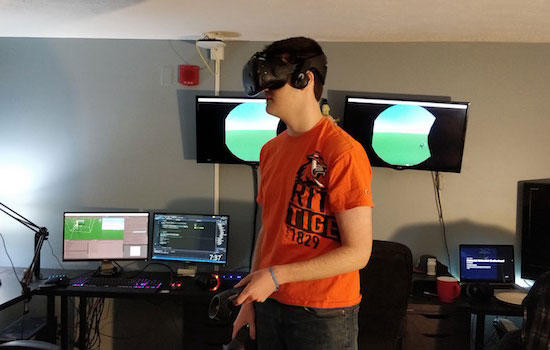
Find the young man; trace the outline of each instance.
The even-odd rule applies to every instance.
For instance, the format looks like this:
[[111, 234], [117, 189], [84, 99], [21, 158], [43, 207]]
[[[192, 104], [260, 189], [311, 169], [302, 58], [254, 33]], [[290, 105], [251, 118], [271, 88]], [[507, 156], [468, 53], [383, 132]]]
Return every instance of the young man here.
[[262, 207], [262, 226], [258, 235], [251, 273], [236, 286], [245, 288], [234, 302], [242, 306], [234, 325], [233, 336], [245, 325], [249, 326], [251, 337], [257, 339], [259, 350], [276, 349], [320, 350], [357, 349], [357, 315], [361, 296], [358, 270], [367, 264], [372, 249], [371, 200], [371, 168], [363, 147], [321, 113], [319, 103], [326, 72], [326, 58], [320, 46], [312, 39], [298, 37], [274, 42], [262, 52], [254, 55], [243, 71], [243, 81], [248, 94], [264, 91], [267, 101], [267, 112], [280, 118], [287, 125], [287, 129], [263, 147], [260, 157], [261, 181], [257, 200]]

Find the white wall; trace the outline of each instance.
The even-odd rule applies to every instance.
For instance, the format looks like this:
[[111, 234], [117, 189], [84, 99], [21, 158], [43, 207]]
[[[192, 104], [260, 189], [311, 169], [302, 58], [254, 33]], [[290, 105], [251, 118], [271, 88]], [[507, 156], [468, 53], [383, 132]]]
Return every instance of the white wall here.
[[[176, 66], [185, 62], [203, 65], [191, 43], [135, 40], [2, 39], [0, 46], [0, 200], [36, 223], [50, 228], [50, 242], [56, 255], [61, 257], [62, 213], [68, 210], [122, 209], [171, 210], [209, 213], [212, 209], [213, 165], [197, 164], [194, 159], [194, 105], [187, 103], [189, 94], [214, 90], [214, 79], [206, 70], [201, 70], [201, 85], [186, 89], [174, 82]], [[449, 96], [454, 100], [471, 102], [462, 174], [443, 173], [442, 201], [452, 262], [456, 260], [457, 245], [461, 243], [515, 243], [516, 185], [518, 180], [550, 177], [550, 117], [549, 112], [550, 44], [353, 43], [325, 43], [324, 48], [330, 61], [326, 89], [385, 93]], [[375, 239], [399, 241], [410, 246], [415, 256], [431, 253], [447, 264], [441, 229], [438, 222], [430, 173], [421, 171], [397, 171], [375, 167], [373, 182]], [[251, 169], [245, 166], [221, 165], [221, 212], [232, 215], [231, 268], [247, 265], [252, 227], [253, 195]], [[228, 43], [222, 65], [221, 91], [241, 91], [241, 70], [244, 62], [266, 43]], [[32, 255], [32, 232], [0, 214], [0, 228], [16, 266], [28, 266]], [[55, 268], [57, 264], [47, 244], [43, 250], [43, 266]], [[3, 251], [0, 256], [0, 265], [10, 264]], [[86, 267], [81, 263], [64, 264], [70, 268]]]
[[[201, 86], [186, 89], [175, 82], [176, 66], [185, 62], [202, 65], [192, 44], [183, 42], [123, 40], [0, 39], [0, 100], [2, 105], [0, 136], [0, 193], [2, 202], [49, 229], [54, 250], [61, 255], [61, 217], [64, 210], [107, 208], [134, 209], [164, 209], [210, 212], [212, 207], [213, 166], [194, 162], [194, 107], [184, 94], [213, 92], [213, 78], [205, 69], [201, 70]], [[546, 63], [550, 53], [549, 44], [357, 43], [325, 43], [324, 48], [329, 59], [327, 90], [336, 90], [448, 96], [455, 100], [471, 102], [462, 174], [443, 173], [442, 200], [452, 255], [460, 242], [514, 242], [515, 228], [516, 182], [522, 179], [550, 177], [550, 163], [548, 159], [550, 120], [547, 106], [550, 69]], [[436, 213], [430, 173], [421, 171], [397, 171], [375, 167], [373, 185], [375, 203], [374, 236], [378, 239], [393, 239], [409, 244], [414, 254], [429, 253], [445, 258]], [[249, 240], [252, 223], [252, 174], [247, 166], [221, 165], [221, 211], [231, 213], [237, 240]], [[252, 53], [262, 48], [265, 43], [233, 42], [228, 45], [222, 65], [221, 91], [241, 91], [241, 67]], [[32, 241], [29, 231], [1, 215], [0, 232], [4, 232], [16, 265], [25, 266], [30, 261]], [[233, 259], [235, 266], [247, 263], [245, 243]], [[44, 266], [54, 267], [58, 264], [45, 252]], [[0, 263], [7, 264], [6, 256], [0, 254]]]

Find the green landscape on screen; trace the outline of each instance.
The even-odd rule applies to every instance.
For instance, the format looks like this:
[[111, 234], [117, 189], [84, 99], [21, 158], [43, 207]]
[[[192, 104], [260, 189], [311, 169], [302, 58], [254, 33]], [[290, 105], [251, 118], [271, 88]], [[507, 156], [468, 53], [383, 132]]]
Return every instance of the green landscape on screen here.
[[70, 240], [123, 240], [124, 236], [124, 230], [102, 230], [102, 218], [66, 218], [64, 223], [65, 227], [65, 239]]
[[389, 164], [399, 166], [415, 166], [425, 161], [431, 157], [431, 153], [428, 141], [428, 137], [436, 117], [426, 109], [418, 105], [400, 104], [396, 104], [382, 111], [377, 117], [374, 122], [372, 142], [373, 151], [384, 161]]
[[386, 133], [374, 133], [372, 142], [373, 148], [378, 156], [388, 163], [394, 165], [410, 166], [418, 164], [428, 159], [431, 155], [427, 140], [427, 135], [423, 134]]
[[267, 142], [276, 136], [276, 130], [226, 130], [226, 144], [233, 154], [237, 157], [245, 161], [251, 161], [258, 162], [261, 148]]
[[230, 152], [236, 157], [245, 162], [259, 162], [260, 152], [264, 144], [276, 136], [276, 130], [279, 119], [267, 113], [265, 102], [261, 103], [255, 102], [246, 102], [238, 105], [230, 111], [225, 121], [225, 143]]

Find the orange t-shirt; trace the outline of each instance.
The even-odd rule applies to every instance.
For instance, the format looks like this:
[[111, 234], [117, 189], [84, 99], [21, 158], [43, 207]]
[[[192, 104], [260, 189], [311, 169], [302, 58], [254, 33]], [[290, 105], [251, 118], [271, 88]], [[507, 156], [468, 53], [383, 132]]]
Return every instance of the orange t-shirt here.
[[[260, 169], [261, 179], [257, 201], [263, 206], [262, 222], [263, 236], [259, 261], [259, 268], [308, 260], [332, 250], [340, 246], [340, 236], [334, 213], [360, 206], [372, 206], [371, 187], [372, 170], [363, 147], [339, 127], [325, 117], [310, 130], [296, 137], [289, 136], [286, 131], [268, 142], [262, 149], [260, 156]], [[283, 284], [277, 292], [273, 293], [270, 297], [284, 304], [308, 307], [325, 308], [350, 307], [357, 304], [361, 301], [359, 271], [354, 271], [333, 277], [324, 279]]]

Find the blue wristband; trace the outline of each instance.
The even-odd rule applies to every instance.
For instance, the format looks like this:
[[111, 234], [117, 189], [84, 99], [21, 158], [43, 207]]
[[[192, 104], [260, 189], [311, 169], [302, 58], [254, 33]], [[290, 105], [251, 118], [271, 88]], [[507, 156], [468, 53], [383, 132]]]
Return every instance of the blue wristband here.
[[273, 283], [274, 281], [276, 287], [275, 291], [278, 291], [279, 289], [279, 284], [276, 278], [273, 270], [271, 266], [269, 267], [269, 271], [273, 280]]

